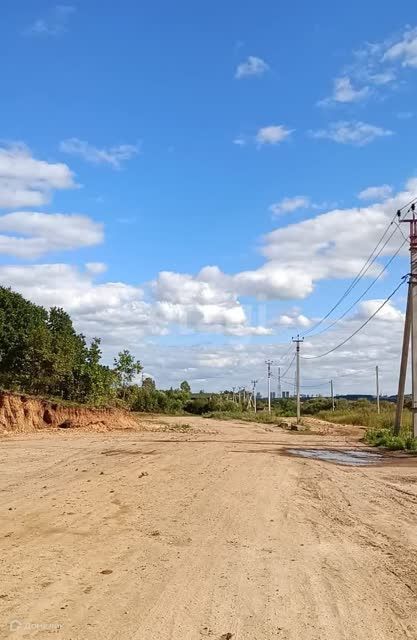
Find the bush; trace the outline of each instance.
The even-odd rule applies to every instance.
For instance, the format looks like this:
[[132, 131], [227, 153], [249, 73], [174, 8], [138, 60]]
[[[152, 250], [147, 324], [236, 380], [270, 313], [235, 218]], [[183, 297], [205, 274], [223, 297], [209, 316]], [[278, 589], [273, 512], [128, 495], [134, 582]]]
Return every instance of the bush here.
[[379, 446], [387, 448], [391, 450], [400, 450], [417, 451], [417, 438], [415, 438], [410, 435], [394, 435], [390, 429], [375, 429], [366, 431], [364, 441], [375, 446]]

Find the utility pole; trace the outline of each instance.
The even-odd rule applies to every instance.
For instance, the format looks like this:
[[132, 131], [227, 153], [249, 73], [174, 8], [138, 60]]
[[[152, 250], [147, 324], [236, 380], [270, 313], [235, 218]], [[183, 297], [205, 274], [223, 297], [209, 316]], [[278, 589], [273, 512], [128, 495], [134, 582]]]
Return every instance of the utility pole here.
[[271, 366], [275, 363], [271, 360], [268, 360], [264, 362], [267, 366], [267, 370], [268, 388], [268, 412], [271, 413]]
[[335, 410], [334, 390], [333, 380], [331, 380], [330, 383], [331, 392], [332, 408], [333, 413]]
[[253, 402], [254, 410], [255, 414], [257, 410], [256, 399], [256, 385], [258, 382], [258, 380], [252, 380], [253, 390], [253, 394], [252, 392], [253, 398]]
[[235, 386], [232, 388], [233, 394], [233, 402], [235, 402], [235, 391], [236, 387]]
[[[416, 209], [415, 204], [411, 204], [410, 210], [412, 214], [412, 218], [405, 218], [399, 222], [409, 222], [410, 256], [410, 277], [409, 284], [411, 291], [410, 297], [411, 317], [411, 358], [412, 380], [412, 415], [413, 435], [417, 438], [417, 226]], [[400, 211], [396, 214], [400, 217]]]
[[281, 369], [282, 368], [278, 367], [278, 386], [277, 388], [278, 398], [279, 400], [282, 396], [281, 381]]
[[404, 403], [405, 387], [410, 339], [411, 327], [411, 299], [412, 291], [409, 283], [408, 290], [407, 303], [405, 320], [400, 371], [397, 398], [396, 413], [395, 417], [394, 432], [395, 435], [399, 435], [401, 428], [402, 416]]
[[297, 424], [300, 420], [301, 411], [300, 402], [300, 343], [305, 340], [298, 335], [297, 334], [297, 338], [292, 337], [292, 341], [296, 343], [296, 386], [297, 408]]
[[379, 369], [378, 364], [375, 368], [376, 376], [376, 397], [377, 409], [377, 413], [380, 414], [380, 401], [379, 382]]

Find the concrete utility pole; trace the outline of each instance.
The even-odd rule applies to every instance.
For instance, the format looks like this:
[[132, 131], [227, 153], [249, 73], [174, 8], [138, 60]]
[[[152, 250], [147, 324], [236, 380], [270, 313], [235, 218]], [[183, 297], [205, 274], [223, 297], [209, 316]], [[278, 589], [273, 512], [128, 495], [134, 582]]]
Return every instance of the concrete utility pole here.
[[[417, 438], [417, 226], [416, 209], [415, 204], [412, 204], [410, 210], [412, 214], [412, 218], [405, 218], [399, 222], [409, 222], [410, 256], [410, 277], [409, 284], [411, 292], [410, 296], [411, 318], [411, 357], [412, 379], [412, 415], [413, 435]], [[396, 214], [400, 217], [400, 211]]]
[[404, 402], [405, 387], [410, 339], [411, 329], [411, 297], [412, 293], [410, 284], [409, 283], [404, 330], [403, 338], [401, 362], [397, 398], [396, 412], [394, 428], [394, 434], [399, 435], [401, 428], [402, 417]]
[[375, 368], [376, 376], [376, 397], [377, 409], [377, 413], [380, 414], [380, 400], [379, 381], [379, 369], [378, 364]]
[[270, 414], [271, 412], [271, 366], [275, 363], [271, 360], [264, 361], [267, 366], [267, 370], [268, 390], [268, 410]]
[[279, 400], [282, 396], [281, 381], [281, 369], [282, 368], [278, 367], [278, 381], [277, 394], [277, 396]]
[[297, 424], [300, 420], [301, 413], [300, 408], [300, 343], [305, 340], [298, 335], [297, 334], [297, 338], [292, 337], [292, 341], [296, 343], [296, 386], [297, 408]]
[[253, 394], [252, 392], [253, 398], [253, 402], [254, 410], [255, 414], [257, 410], [256, 399], [256, 385], [258, 382], [258, 380], [252, 380], [253, 390]]
[[335, 411], [335, 407], [334, 392], [333, 380], [330, 381], [331, 395], [332, 405], [332, 409], [333, 413]]

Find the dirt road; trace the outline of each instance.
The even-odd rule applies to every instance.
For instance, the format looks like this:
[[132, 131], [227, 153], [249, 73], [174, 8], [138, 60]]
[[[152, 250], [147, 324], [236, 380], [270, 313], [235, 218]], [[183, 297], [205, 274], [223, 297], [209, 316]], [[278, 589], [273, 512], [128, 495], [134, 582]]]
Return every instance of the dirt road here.
[[222, 640], [377, 640], [417, 638], [417, 460], [364, 468], [345, 467], [282, 455], [286, 446], [341, 446], [350, 438], [292, 433], [259, 425], [180, 418], [165, 421], [193, 423], [196, 429], [160, 432], [92, 434], [63, 432], [17, 436], [1, 439], [0, 530], [1, 552], [0, 600], [0, 637], [58, 637], [67, 640]]

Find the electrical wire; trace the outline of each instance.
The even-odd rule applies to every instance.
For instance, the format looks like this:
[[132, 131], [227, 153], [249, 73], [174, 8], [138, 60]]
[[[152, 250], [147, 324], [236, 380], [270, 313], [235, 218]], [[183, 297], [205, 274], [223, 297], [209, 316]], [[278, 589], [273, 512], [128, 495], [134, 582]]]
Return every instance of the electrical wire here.
[[[380, 255], [395, 233], [400, 227], [396, 219], [399, 213], [417, 201], [417, 198], [413, 198], [412, 200], [398, 210], [388, 224], [377, 244], [359, 272], [339, 299], [332, 308], [328, 311], [326, 315], [318, 321], [315, 325], [304, 332], [304, 335], [308, 335], [321, 325], [343, 301], [369, 269], [375, 261]], [[380, 247], [390, 228], [395, 223], [396, 227], [392, 233], [382, 246]]]
[[287, 373], [291, 368], [294, 362], [296, 357], [296, 353], [294, 353], [293, 357], [289, 365], [285, 371], [283, 375], [282, 373], [281, 379], [284, 378]]
[[326, 352], [322, 354], [311, 356], [301, 356], [302, 358], [307, 360], [320, 358], [330, 354], [338, 349], [345, 344], [362, 330], [379, 312], [389, 301], [397, 292], [404, 283], [405, 283], [407, 276], [404, 276], [399, 284], [385, 300], [371, 316], [356, 330], [347, 338], [339, 344]]
[[376, 283], [379, 279], [385, 272], [390, 265], [397, 256], [405, 244], [409, 240], [406, 238], [397, 250], [375, 278], [363, 292], [351, 305], [343, 314], [333, 321], [327, 326], [321, 330], [309, 337], [313, 337], [319, 335], [327, 331], [335, 325], [347, 315], [364, 297]]
[[282, 363], [287, 357], [290, 353], [293, 347], [293, 343], [291, 342], [288, 349], [287, 350], [283, 356], [279, 358], [280, 362]]
[[[329, 385], [330, 381], [328, 382], [315, 385], [300, 385], [300, 388], [312, 388], [310, 389], [317, 388], [326, 387]], [[288, 384], [289, 384], [293, 385], [294, 383], [295, 382], [287, 379], [281, 379]]]

